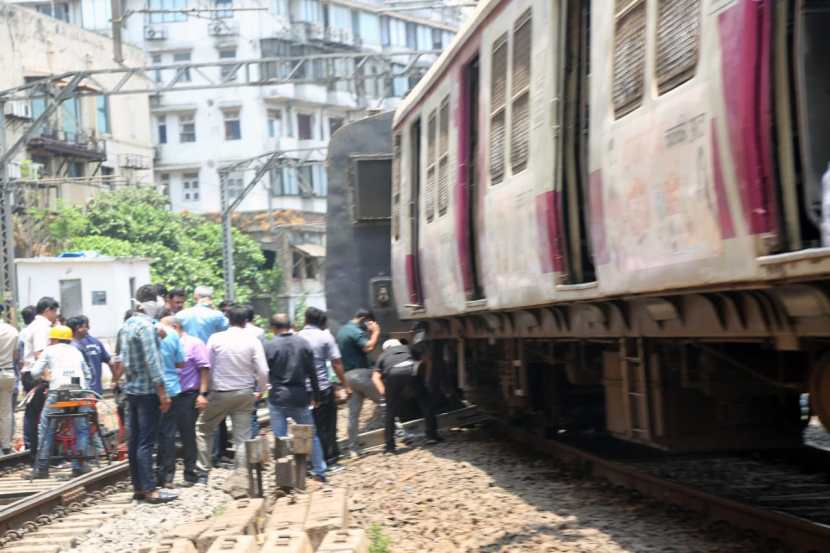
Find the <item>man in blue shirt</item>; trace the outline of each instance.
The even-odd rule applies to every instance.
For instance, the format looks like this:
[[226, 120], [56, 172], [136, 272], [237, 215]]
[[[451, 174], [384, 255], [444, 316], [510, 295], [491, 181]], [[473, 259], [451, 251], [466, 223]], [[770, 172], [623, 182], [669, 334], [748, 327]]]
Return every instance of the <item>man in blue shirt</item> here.
[[185, 332], [191, 336], [197, 337], [206, 343], [212, 334], [222, 331], [227, 330], [229, 325], [227, 317], [221, 312], [212, 307], [212, 288], [198, 285], [194, 292], [195, 305], [177, 313], [176, 317], [180, 322]]
[[72, 344], [81, 351], [91, 371], [92, 375], [88, 387], [99, 394], [103, 394], [102, 379], [102, 362], [110, 364], [111, 360], [109, 354], [102, 343], [96, 338], [89, 335], [89, 319], [83, 315], [72, 317], [67, 321], [67, 326], [73, 330], [73, 340]]
[[[185, 359], [185, 353], [178, 334], [174, 328], [175, 322], [172, 317], [168, 316], [161, 319], [160, 324], [166, 334], [160, 343], [160, 353], [165, 390], [172, 402], [170, 410], [162, 414], [158, 433], [157, 468], [157, 486], [173, 489], [173, 480], [175, 472], [175, 438], [179, 423], [185, 421], [181, 413], [184, 407], [181, 403], [181, 387], [178, 370], [184, 367]], [[194, 447], [191, 451], [185, 450], [185, 471], [186, 481], [191, 485], [196, 482], [198, 476], [195, 469], [196, 461], [196, 451]]]

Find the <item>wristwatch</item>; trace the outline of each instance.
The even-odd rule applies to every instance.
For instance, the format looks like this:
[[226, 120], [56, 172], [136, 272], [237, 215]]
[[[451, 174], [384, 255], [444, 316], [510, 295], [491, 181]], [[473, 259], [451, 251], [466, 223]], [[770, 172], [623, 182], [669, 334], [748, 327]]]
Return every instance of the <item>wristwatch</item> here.
[[208, 392], [199, 392], [199, 396], [201, 397], [205, 397], [205, 399], [208, 395]]

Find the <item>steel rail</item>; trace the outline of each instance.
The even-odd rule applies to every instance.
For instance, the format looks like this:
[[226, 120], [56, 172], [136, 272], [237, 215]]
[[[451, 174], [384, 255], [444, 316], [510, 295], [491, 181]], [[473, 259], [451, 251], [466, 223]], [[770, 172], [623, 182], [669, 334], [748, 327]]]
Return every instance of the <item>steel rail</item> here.
[[605, 458], [579, 448], [549, 439], [545, 439], [522, 430], [500, 428], [505, 436], [526, 446], [530, 449], [557, 458], [568, 464], [578, 465], [587, 474], [636, 491], [660, 501], [684, 507], [703, 514], [713, 520], [722, 520], [788, 545], [800, 553], [819, 553], [827, 551], [830, 546], [830, 526], [814, 522], [798, 517], [716, 495], [690, 486], [648, 474], [632, 466]]

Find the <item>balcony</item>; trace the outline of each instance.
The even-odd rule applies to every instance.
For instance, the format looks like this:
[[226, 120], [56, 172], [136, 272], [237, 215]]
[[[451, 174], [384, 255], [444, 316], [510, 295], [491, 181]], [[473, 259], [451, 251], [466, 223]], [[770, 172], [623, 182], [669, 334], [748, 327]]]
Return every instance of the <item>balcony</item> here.
[[118, 163], [121, 168], [143, 170], [151, 169], [151, 159], [147, 156], [139, 154], [120, 154], [118, 157]]
[[60, 156], [93, 161], [105, 161], [107, 157], [105, 140], [96, 136], [95, 131], [88, 131], [70, 132], [52, 127], [45, 127], [32, 137], [28, 144], [28, 149], [33, 155], [50, 156]]

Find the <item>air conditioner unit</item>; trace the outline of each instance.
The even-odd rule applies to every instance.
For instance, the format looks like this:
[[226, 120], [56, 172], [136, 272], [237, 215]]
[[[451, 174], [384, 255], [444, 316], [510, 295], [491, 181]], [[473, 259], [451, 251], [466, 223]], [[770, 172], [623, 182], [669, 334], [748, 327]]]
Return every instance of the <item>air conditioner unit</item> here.
[[167, 30], [163, 28], [149, 27], [145, 27], [144, 35], [146, 40], [167, 40]]
[[227, 22], [219, 20], [218, 21], [214, 21], [209, 24], [208, 31], [211, 36], [229, 36], [238, 34], [238, 27], [235, 22]]
[[21, 100], [14, 100], [6, 103], [4, 109], [5, 115], [12, 117], [23, 119], [32, 119], [31, 106], [29, 102]]

